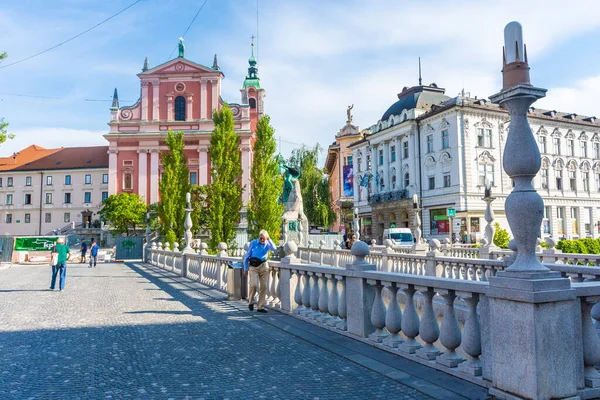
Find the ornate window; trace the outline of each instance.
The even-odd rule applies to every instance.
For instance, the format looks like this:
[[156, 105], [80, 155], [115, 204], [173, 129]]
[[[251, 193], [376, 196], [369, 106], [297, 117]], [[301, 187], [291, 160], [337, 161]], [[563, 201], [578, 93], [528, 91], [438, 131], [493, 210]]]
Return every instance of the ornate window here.
[[449, 134], [447, 129], [441, 132], [442, 142], [442, 149], [445, 149], [450, 147], [449, 144]]
[[391, 188], [393, 191], [396, 187], [396, 175], [394, 175], [396, 174], [392, 175], [391, 182]]
[[392, 145], [390, 148], [390, 156], [391, 162], [395, 162], [396, 160], [396, 154], [395, 145]]
[[556, 188], [557, 190], [561, 190], [563, 189], [562, 184], [562, 169], [557, 169], [556, 171], [555, 169], [556, 184]]
[[587, 147], [587, 141], [582, 141], [580, 142], [581, 152], [580, 157], [585, 158], [589, 157], [588, 156]]
[[451, 185], [451, 178], [450, 174], [446, 174], [443, 176], [444, 182], [444, 187], [450, 187]]
[[251, 109], [256, 109], [256, 99], [254, 98], [249, 98], [249, 104]]
[[482, 147], [491, 148], [492, 146], [492, 130], [488, 128], [477, 128], [477, 143], [478, 147]]
[[594, 159], [600, 159], [600, 142], [597, 141], [593, 142]]
[[589, 172], [585, 171], [586, 172], [582, 172], [583, 186], [584, 193], [585, 192], [590, 192], [589, 179]]
[[427, 147], [427, 153], [431, 153], [434, 151], [433, 144], [433, 135], [431, 134], [432, 135], [427, 135], [426, 139]]
[[428, 189], [431, 190], [435, 189], [435, 178], [436, 177], [432, 176], [428, 178]]
[[483, 164], [479, 164], [479, 175], [478, 184], [482, 186], [486, 186], [486, 180], [491, 184], [489, 185], [495, 186], [494, 183], [494, 164], [490, 163], [485, 163]]
[[384, 154], [383, 149], [380, 149], [379, 152], [379, 164], [380, 166], [383, 165], [384, 161]]
[[560, 137], [553, 137], [554, 153], [554, 154], [559, 155], [561, 154], [561, 148]]
[[174, 116], [175, 114], [174, 120], [177, 121], [185, 121], [186, 119], [186, 101], [184, 97], [183, 96], [179, 96], [175, 98], [174, 107]]
[[404, 188], [407, 188], [408, 187], [410, 182], [409, 179], [409, 174], [408, 172], [404, 174]]
[[539, 138], [540, 148], [540, 152], [543, 154], [547, 153], [547, 137], [543, 135], [540, 135]]
[[406, 159], [409, 157], [409, 150], [408, 141], [404, 141], [403, 144], [403, 158]]
[[567, 141], [567, 150], [568, 156], [574, 156], [574, 139], [568, 138]]
[[577, 190], [577, 186], [576, 171], [577, 167], [574, 161], [570, 161], [568, 165], [569, 184], [570, 190], [575, 191]]

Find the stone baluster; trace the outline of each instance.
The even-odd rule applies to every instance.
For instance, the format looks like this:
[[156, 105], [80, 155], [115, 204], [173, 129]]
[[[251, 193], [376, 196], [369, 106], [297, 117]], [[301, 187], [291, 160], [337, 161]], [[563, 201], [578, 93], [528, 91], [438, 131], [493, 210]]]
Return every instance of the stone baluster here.
[[396, 283], [392, 282], [386, 282], [386, 287], [390, 294], [389, 302], [386, 314], [385, 326], [390, 335], [383, 341], [385, 345], [395, 348], [403, 341], [398, 334], [401, 329], [402, 317], [401, 310], [399, 306], [397, 297], [398, 287]]
[[272, 291], [272, 269], [268, 266], [267, 272], [266, 287], [266, 291], [265, 304], [270, 306], [271, 305], [272, 305], [273, 298]]
[[420, 325], [420, 337], [426, 344], [416, 352], [417, 356], [427, 360], [435, 360], [440, 353], [440, 350], [435, 347], [434, 343], [438, 340], [440, 332], [436, 316], [433, 309], [433, 298], [436, 292], [430, 287], [418, 288], [424, 297], [424, 301]]
[[325, 240], [320, 240], [319, 253], [319, 263], [320, 265], [324, 265], [323, 261], [324, 253], [325, 248], [326, 244]]
[[300, 314], [304, 312], [305, 308], [303, 304], [302, 297], [302, 287], [301, 283], [303, 274], [300, 270], [296, 270], [295, 273], [297, 278], [297, 282], [294, 294], [294, 300], [297, 305], [297, 306], [293, 311], [294, 314]]
[[593, 309], [597, 303], [595, 304], [590, 302], [588, 298], [581, 298], [581, 305], [582, 327], [583, 342], [584, 372], [585, 386], [595, 388], [600, 387], [600, 374], [595, 367], [600, 364], [600, 339], [592, 321]]
[[338, 286], [338, 282], [336, 276], [332, 274], [327, 274], [326, 277], [330, 280], [331, 284], [331, 290], [328, 297], [328, 311], [331, 317], [327, 322], [327, 325], [333, 327], [337, 325], [340, 321], [338, 314], [339, 297]]
[[400, 285], [405, 295], [406, 302], [403, 317], [401, 323], [401, 328], [402, 332], [407, 338], [404, 342], [398, 345], [399, 351], [410, 354], [414, 354], [421, 346], [415, 339], [419, 334], [420, 325], [419, 316], [414, 304], [414, 295], [416, 291], [414, 285]]
[[200, 244], [200, 254], [203, 255], [208, 255], [208, 250], [207, 252], [208, 246], [208, 244], [203, 242], [203, 243]]
[[481, 328], [479, 318], [477, 314], [477, 305], [479, 301], [479, 294], [467, 292], [457, 294], [467, 303], [467, 314], [465, 320], [463, 331], [463, 337], [461, 347], [468, 357], [467, 360], [459, 365], [459, 370], [470, 375], [479, 376], [482, 374], [482, 364], [479, 357], [482, 353], [481, 338]]
[[320, 322], [326, 323], [331, 317], [329, 314], [329, 307], [328, 309], [329, 302], [329, 298], [328, 279], [326, 274], [322, 274], [321, 279], [321, 288], [319, 298], [319, 309], [322, 315], [318, 319], [319, 323]]
[[436, 361], [442, 365], [451, 368], [456, 367], [465, 360], [457, 354], [455, 350], [460, 346], [462, 338], [460, 327], [457, 320], [454, 307], [454, 303], [456, 296], [454, 290], [438, 290], [439, 294], [443, 297], [446, 304], [442, 324], [440, 335], [440, 342], [448, 351], [445, 352], [437, 357]]
[[347, 330], [347, 311], [346, 288], [346, 280], [344, 276], [337, 276], [340, 283], [339, 299], [338, 306], [338, 314], [341, 322], [336, 325], [336, 328], [343, 331]]
[[319, 278], [316, 273], [313, 273], [312, 278], [311, 298], [310, 301], [312, 312], [309, 317], [316, 320], [321, 314], [319, 307], [319, 299], [320, 295], [319, 282]]
[[280, 273], [280, 269], [276, 267], [274, 275], [275, 283], [275, 290], [276, 300], [274, 306], [280, 308], [281, 308], [281, 288]]
[[310, 273], [305, 271], [303, 274], [304, 276], [303, 292], [302, 297], [302, 302], [304, 306], [304, 310], [300, 312], [307, 316], [312, 312], [311, 307], [311, 290], [310, 277]]
[[339, 254], [340, 246], [341, 242], [337, 239], [335, 239], [333, 243], [334, 243], [334, 259], [333, 266], [338, 267], [340, 266], [340, 252]]
[[312, 240], [308, 240], [307, 245], [307, 250], [308, 255], [307, 260], [309, 265], [312, 261], [311, 259], [312, 257], [312, 250], [313, 242]]
[[380, 343], [388, 336], [384, 331], [386, 319], [386, 310], [382, 295], [382, 290], [383, 286], [380, 280], [367, 280], [367, 283], [371, 285], [375, 288], [375, 294], [371, 311], [371, 324], [377, 329], [368, 336], [370, 340], [375, 342]]
[[167, 242], [165, 242], [164, 245], [164, 250], [166, 251], [170, 251], [170, 244]]

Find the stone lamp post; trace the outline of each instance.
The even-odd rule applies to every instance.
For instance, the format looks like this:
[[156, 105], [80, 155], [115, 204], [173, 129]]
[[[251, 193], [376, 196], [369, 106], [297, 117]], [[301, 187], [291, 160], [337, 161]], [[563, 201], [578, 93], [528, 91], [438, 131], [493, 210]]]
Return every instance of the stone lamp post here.
[[356, 237], [357, 242], [360, 238], [360, 225], [358, 213], [358, 208], [354, 208], [353, 221], [353, 233]]
[[485, 191], [484, 194], [483, 201], [486, 202], [486, 209], [484, 217], [487, 223], [485, 230], [485, 237], [487, 241], [486, 247], [496, 247], [493, 241], [495, 234], [496, 229], [494, 225], [495, 216], [493, 211], [491, 207], [491, 203], [496, 199], [492, 195], [491, 186], [491, 182], [486, 179]]
[[428, 249], [428, 245], [423, 243], [422, 242], [422, 235], [420, 213], [421, 209], [419, 206], [419, 200], [416, 192], [413, 196], [414, 222], [413, 220], [415, 226], [414, 233], [415, 242], [413, 246], [413, 253], [420, 253], [424, 254]]
[[191, 193], [187, 192], [186, 195], [186, 206], [185, 210], [186, 212], [186, 216], [184, 224], [185, 232], [185, 246], [181, 253], [190, 254], [195, 254], [195, 253], [191, 246], [191, 243], [193, 235], [191, 231], [192, 225], [193, 227], [191, 216], [192, 209], [191, 204]]
[[498, 93], [490, 96], [490, 100], [508, 111], [510, 115], [510, 127], [504, 151], [503, 168], [515, 183], [515, 187], [505, 201], [506, 214], [517, 248], [517, 255], [513, 263], [505, 270], [490, 278], [487, 296], [489, 300], [489, 313], [484, 324], [488, 326], [491, 359], [485, 361], [483, 370], [484, 378], [494, 383], [489, 393], [501, 399], [525, 398], [529, 399], [572, 398], [576, 395], [578, 367], [581, 362], [581, 333], [574, 318], [564, 318], [565, 315], [578, 315], [580, 307], [568, 279], [560, 277], [560, 273], [551, 271], [539, 262], [535, 252], [544, 209], [544, 202], [532, 185], [532, 180], [541, 168], [540, 153], [527, 119], [528, 109], [537, 100], [545, 96], [546, 89], [534, 87], [530, 81], [528, 60], [523, 38], [521, 25], [517, 22], [510, 22], [504, 29], [505, 44], [503, 54], [503, 89]]

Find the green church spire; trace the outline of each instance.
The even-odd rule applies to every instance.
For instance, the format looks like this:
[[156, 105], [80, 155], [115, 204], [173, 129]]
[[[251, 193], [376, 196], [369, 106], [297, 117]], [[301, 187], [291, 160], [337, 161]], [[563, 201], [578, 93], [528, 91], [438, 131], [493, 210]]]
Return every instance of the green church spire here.
[[[260, 80], [258, 76], [258, 69], [256, 66], [257, 62], [254, 56], [254, 44], [252, 40], [251, 49], [251, 56], [248, 61], [249, 63], [248, 74], [244, 81], [244, 88], [250, 87], [254, 87], [258, 89], [260, 88]], [[251, 37], [254, 39], [254, 36]]]

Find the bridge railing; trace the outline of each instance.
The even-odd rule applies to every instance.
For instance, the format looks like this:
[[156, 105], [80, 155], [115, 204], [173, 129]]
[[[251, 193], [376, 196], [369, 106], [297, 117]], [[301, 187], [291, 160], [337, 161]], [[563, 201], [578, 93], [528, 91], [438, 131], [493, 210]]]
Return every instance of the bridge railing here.
[[[341, 266], [310, 265], [294, 257], [291, 252], [280, 261], [269, 261], [270, 270], [267, 283], [267, 305], [281, 310], [301, 319], [358, 339], [370, 344], [485, 387], [491, 387], [493, 383], [494, 353], [499, 351], [490, 340], [492, 322], [489, 310], [489, 285], [487, 279], [503, 268], [504, 261], [490, 260], [460, 259], [438, 255], [434, 259], [435, 276], [429, 276], [432, 257], [416, 255], [400, 260], [400, 254], [386, 254], [388, 270], [383, 270], [367, 261], [369, 254], [356, 251], [351, 263]], [[582, 398], [600, 397], [600, 375], [596, 369], [600, 364], [600, 339], [594, 325], [600, 323], [600, 268], [563, 264], [546, 264], [552, 269], [571, 279], [571, 286], [575, 294], [575, 301], [570, 313], [564, 313], [565, 327], [575, 323], [576, 343], [564, 343], [582, 353], [575, 379], [579, 382], [578, 391]], [[148, 253], [147, 262], [225, 292], [227, 287], [227, 264], [241, 259], [228, 256], [225, 247], [216, 256], [204, 253], [186, 254], [176, 251], [160, 249], [155, 245]]]

